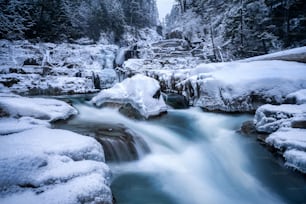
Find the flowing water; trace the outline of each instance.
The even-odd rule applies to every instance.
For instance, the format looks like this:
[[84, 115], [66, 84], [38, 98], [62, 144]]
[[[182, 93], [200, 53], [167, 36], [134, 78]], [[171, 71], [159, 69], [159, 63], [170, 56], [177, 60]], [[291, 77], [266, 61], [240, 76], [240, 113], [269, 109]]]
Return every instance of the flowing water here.
[[[131, 154], [136, 154], [135, 160], [111, 160], [109, 164], [113, 173], [112, 190], [117, 204], [215, 204], [276, 203], [283, 203], [302, 204], [306, 203], [306, 178], [284, 167], [282, 163], [277, 161], [270, 152], [256, 142], [255, 138], [243, 136], [236, 132], [244, 121], [251, 119], [250, 115], [227, 115], [203, 112], [201, 109], [193, 108], [185, 110], [170, 110], [168, 114], [156, 119], [148, 121], [139, 121], [131, 120], [120, 115], [117, 111], [108, 109], [97, 109], [83, 103], [76, 103], [75, 107], [81, 112], [78, 116], [64, 124], [58, 124], [57, 127], [73, 130], [81, 133], [87, 128], [89, 132], [95, 132], [93, 136], [97, 136], [96, 128], [109, 125], [112, 138], [117, 136], [115, 126], [127, 128], [132, 134], [140, 137], [142, 142], [132, 142], [136, 150]], [[114, 149], [119, 148], [116, 154], [127, 154], [127, 149], [114, 145]]]

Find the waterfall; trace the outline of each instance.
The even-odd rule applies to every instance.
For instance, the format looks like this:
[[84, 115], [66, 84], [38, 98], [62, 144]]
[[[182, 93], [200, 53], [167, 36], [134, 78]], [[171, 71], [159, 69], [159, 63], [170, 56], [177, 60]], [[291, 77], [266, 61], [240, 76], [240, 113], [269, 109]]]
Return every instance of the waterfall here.
[[148, 146], [142, 138], [133, 136], [121, 137], [114, 137], [105, 136], [96, 138], [102, 145], [104, 150], [105, 156], [107, 162], [123, 162], [137, 160], [141, 158], [145, 155], [150, 152], [150, 150]]
[[50, 55], [50, 50], [46, 49], [44, 54], [43, 55], [43, 59], [41, 65], [43, 67], [47, 64], [45, 63], [50, 63], [51, 60]]
[[93, 136], [103, 145], [106, 157], [113, 173], [112, 190], [117, 204], [140, 204], [147, 203], [170, 204], [182, 204], [225, 203], [229, 204], [286, 203], [305, 203], [306, 181], [297, 174], [285, 168], [273, 161], [273, 156], [257, 143], [255, 138], [241, 136], [236, 132], [244, 121], [251, 119], [250, 115], [227, 115], [203, 112], [201, 109], [193, 108], [181, 110], [169, 110], [167, 115], [147, 121], [137, 121], [122, 116], [117, 110], [104, 108], [99, 110], [85, 103], [74, 104], [80, 114], [65, 124], [62, 128], [69, 128], [82, 134]]

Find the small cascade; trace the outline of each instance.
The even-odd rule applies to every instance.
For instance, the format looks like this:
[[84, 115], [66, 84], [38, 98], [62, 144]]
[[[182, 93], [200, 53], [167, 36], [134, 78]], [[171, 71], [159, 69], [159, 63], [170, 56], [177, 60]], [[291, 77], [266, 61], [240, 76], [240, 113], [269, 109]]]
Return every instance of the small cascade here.
[[121, 124], [108, 124], [103, 127], [100, 126], [95, 132], [95, 138], [100, 142], [104, 149], [105, 157], [107, 162], [121, 162], [137, 160], [144, 156], [146, 154], [150, 152], [150, 150], [148, 146], [144, 140], [134, 132]]
[[[150, 148], [144, 139], [133, 131], [122, 124], [116, 123], [102, 123], [89, 121], [85, 120], [81, 120], [77, 117], [68, 122], [61, 122], [54, 124], [53, 128], [69, 129], [67, 130], [73, 131], [80, 134], [89, 136], [93, 137], [103, 146], [106, 162], [117, 163], [132, 161], [140, 159], [144, 156], [151, 152]], [[79, 99], [73, 100], [74, 104], [78, 103]], [[89, 109], [96, 111], [96, 109]], [[94, 113], [90, 114], [94, 116]]]
[[115, 163], [121, 162], [137, 160], [144, 156], [146, 154], [150, 152], [150, 150], [148, 146], [144, 140], [140, 137], [130, 136], [105, 136], [101, 137], [96, 137], [96, 138], [102, 145], [104, 150], [105, 156], [106, 161], [109, 162], [117, 162]]

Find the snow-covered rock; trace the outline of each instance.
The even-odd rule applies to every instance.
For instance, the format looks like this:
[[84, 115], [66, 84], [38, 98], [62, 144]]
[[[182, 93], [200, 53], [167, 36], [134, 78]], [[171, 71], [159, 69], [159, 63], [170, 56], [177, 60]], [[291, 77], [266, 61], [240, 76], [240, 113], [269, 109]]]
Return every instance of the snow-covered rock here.
[[114, 45], [93, 44], [85, 45], [62, 43], [63, 44], [43, 43], [34, 44], [27, 41], [17, 41], [11, 42], [4, 40], [0, 40], [0, 82], [12, 90], [17, 93], [36, 95], [37, 94], [53, 94], [51, 95], [63, 94], [84, 93], [97, 91], [97, 88], [107, 88], [112, 86], [116, 81], [116, 72], [112, 72], [117, 51], [118, 47]]
[[284, 150], [295, 149], [302, 151], [306, 151], [306, 129], [292, 128], [282, 128], [277, 131], [273, 133], [268, 137], [267, 136], [266, 142], [271, 145], [278, 149]]
[[287, 101], [291, 102], [295, 104], [306, 104], [306, 89], [302, 89], [300, 90], [295, 92], [288, 95], [287, 94], [286, 101]]
[[128, 78], [109, 89], [103, 90], [96, 96], [92, 99], [92, 103], [97, 106], [101, 106], [109, 104], [119, 104], [119, 106], [123, 106], [128, 104], [132, 106], [132, 108], [142, 116], [142, 117], [147, 118], [158, 115], [167, 110], [167, 107], [160, 93], [160, 86], [157, 80], [139, 74], [132, 77], [133, 78]]
[[265, 140], [266, 143], [275, 148], [281, 150], [278, 152], [282, 154], [286, 161], [285, 165], [296, 169], [304, 173], [306, 173], [306, 133], [306, 104], [298, 105], [290, 104], [276, 105], [272, 105], [266, 104], [257, 109], [254, 120], [255, 127], [258, 132], [271, 133]]
[[293, 61], [306, 63], [306, 46], [305, 46], [303, 47], [302, 47], [286, 50], [269, 54], [265, 55], [264, 55], [248, 58], [240, 61], [249, 61], [268, 60], [276, 60]]
[[254, 119], [254, 123], [256, 127], [256, 130], [260, 132], [270, 133], [274, 132], [280, 128], [281, 127], [291, 127], [293, 122], [297, 121], [306, 120], [306, 104], [300, 105], [285, 104], [281, 105], [272, 105], [268, 104], [262, 106], [257, 109]]
[[[302, 63], [272, 60], [262, 61], [240, 61], [221, 63], [200, 64], [193, 57], [180, 59], [175, 58], [159, 59], [131, 59], [125, 62], [123, 66], [123, 71], [127, 77], [139, 73], [154, 78], [160, 82], [161, 90], [165, 92], [174, 92], [184, 95], [189, 101], [191, 105], [202, 107], [211, 111], [240, 112], [253, 112], [262, 105], [267, 104], [282, 104], [287, 101], [288, 94], [301, 90], [306, 88], [306, 65]], [[303, 93], [299, 92], [299, 100], [304, 101], [301, 97]]]
[[190, 77], [184, 81], [192, 86], [190, 87], [193, 98], [186, 93], [187, 97], [192, 99], [195, 106], [199, 106], [209, 110], [217, 110], [229, 112], [250, 112], [254, 111], [260, 106], [267, 103], [274, 104], [281, 104], [285, 101], [285, 97], [290, 93], [306, 88], [306, 65], [302, 63], [279, 61], [255, 61], [253, 62], [237, 62], [206, 64], [201, 65], [190, 72]]
[[[305, 151], [301, 151], [294, 149], [290, 149], [292, 150], [287, 150], [284, 154], [284, 156], [286, 161], [285, 165], [298, 170], [303, 173], [306, 174], [306, 153]], [[304, 136], [305, 138], [305, 135]]]
[[281, 150], [286, 161], [285, 165], [293, 168], [298, 170], [303, 173], [306, 173], [306, 129], [290, 128], [282, 128], [277, 131], [269, 136], [266, 140], [267, 143], [276, 148]]
[[104, 155], [102, 147], [97, 141], [92, 138], [83, 136], [64, 130], [57, 130], [40, 127], [9, 135], [0, 137], [0, 148], [2, 152], [0, 156], [0, 203], [46, 203], [50, 204], [61, 203], [112, 203], [112, 196], [110, 188], [109, 178], [110, 174], [109, 169], [104, 163]]
[[18, 119], [12, 118], [0, 118], [0, 124], [1, 128], [0, 131], [0, 135], [5, 135], [21, 132], [30, 129], [40, 126], [46, 127], [50, 127], [51, 126], [49, 122], [42, 120], [37, 119], [30, 117], [22, 117]]
[[65, 102], [53, 99], [37, 98], [31, 98], [23, 97], [11, 94], [2, 93], [0, 96], [0, 110], [8, 115], [12, 117], [18, 118], [23, 116], [32, 117], [38, 119], [46, 120], [50, 122], [62, 119], [66, 119], [73, 115], [77, 114], [77, 110], [71, 106], [66, 103]]

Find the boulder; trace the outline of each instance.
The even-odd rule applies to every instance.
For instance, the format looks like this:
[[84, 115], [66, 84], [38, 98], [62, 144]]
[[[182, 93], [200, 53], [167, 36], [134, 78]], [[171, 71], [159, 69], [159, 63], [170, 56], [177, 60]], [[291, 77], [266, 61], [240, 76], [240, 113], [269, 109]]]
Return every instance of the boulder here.
[[306, 104], [300, 105], [296, 105], [284, 104], [279, 106], [266, 104], [268, 105], [264, 105], [257, 109], [254, 119], [254, 123], [258, 132], [272, 133], [276, 131], [280, 128], [282, 127], [286, 127], [303, 126], [303, 122], [301, 122], [306, 120]]
[[112, 204], [112, 194], [110, 188], [110, 171], [108, 167], [104, 162], [104, 154], [100, 144], [92, 138], [79, 135], [75, 133], [63, 130], [50, 129], [42, 127], [27, 130], [22, 132], [0, 137], [0, 149], [3, 151], [0, 156], [0, 203], [34, 203], [47, 203], [51, 204], [60, 203], [66, 204], [75, 203], [87, 203], [100, 204], [98, 203]]
[[167, 111], [166, 105], [163, 99], [160, 94], [160, 86], [158, 82], [154, 79], [139, 74], [132, 77], [133, 78], [128, 78], [109, 89], [102, 90], [99, 94], [92, 99], [91, 102], [98, 107], [110, 105], [119, 107], [121, 110], [121, 112], [130, 113], [135, 111], [136, 115], [140, 114], [143, 118], [147, 119], [150, 117], [157, 116]]

